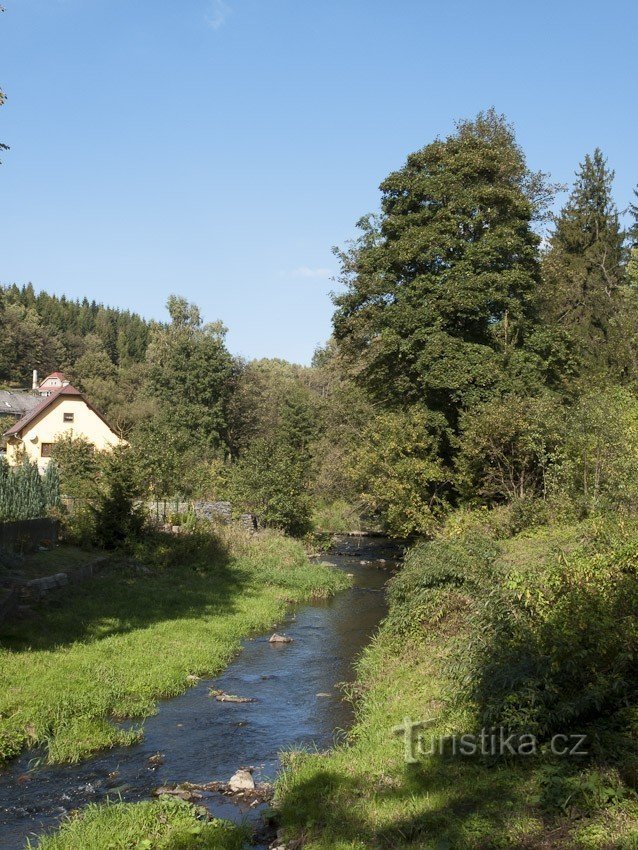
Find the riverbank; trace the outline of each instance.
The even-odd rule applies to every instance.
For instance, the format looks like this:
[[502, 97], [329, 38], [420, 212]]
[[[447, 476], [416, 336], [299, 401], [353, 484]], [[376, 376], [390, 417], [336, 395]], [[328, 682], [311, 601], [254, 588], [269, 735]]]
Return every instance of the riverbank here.
[[288, 603], [328, 596], [348, 584], [345, 576], [326, 567], [309, 563], [301, 544], [280, 535], [265, 533], [253, 537], [233, 530], [222, 538], [204, 534], [179, 537], [156, 535], [139, 544], [134, 560], [97, 576], [89, 585], [79, 586], [59, 599], [34, 607], [32, 618], [2, 627], [0, 655], [0, 761], [6, 762], [26, 748], [37, 748], [41, 758], [51, 763], [74, 762], [104, 748], [136, 742], [142, 733], [139, 727], [117, 725], [113, 719], [144, 718], [154, 712], [157, 700], [182, 693], [202, 676], [215, 674], [227, 664], [247, 635], [264, 630], [282, 618]]
[[[292, 754], [277, 786], [276, 805], [287, 840], [301, 839], [306, 850], [359, 850], [388, 847], [398, 850], [459, 850], [573, 848], [592, 850], [634, 850], [638, 845], [638, 762], [629, 742], [624, 750], [619, 744], [619, 715], [627, 723], [627, 712], [611, 715], [608, 700], [598, 691], [599, 708], [588, 713], [581, 707], [592, 681], [597, 685], [631, 649], [635, 625], [634, 599], [624, 582], [635, 575], [638, 541], [635, 529], [599, 528], [594, 524], [543, 529], [501, 541], [490, 528], [448, 528], [447, 537], [415, 548], [391, 585], [389, 617], [361, 660], [353, 693], [358, 718], [347, 743], [326, 754]], [[543, 688], [533, 679], [549, 667], [548, 678], [566, 655], [556, 695], [571, 699], [572, 722], [564, 704], [564, 726], [583, 725], [590, 736], [590, 755], [579, 760], [553, 757], [545, 744], [534, 757], [460, 757], [452, 752], [450, 738], [440, 746], [440, 738], [476, 731], [479, 696], [468, 697], [468, 685], [475, 674], [470, 664], [481, 641], [472, 627], [484, 613], [485, 600], [496, 592], [510, 594], [520, 607], [514, 620], [503, 620], [495, 657], [484, 680], [488, 694], [499, 691], [502, 676], [512, 718], [526, 706], [544, 703]], [[405, 762], [405, 719], [426, 722], [423, 750], [410, 765]], [[554, 657], [547, 644], [535, 670], [527, 655], [536, 634], [549, 635], [554, 627], [561, 629]], [[507, 655], [514, 625], [526, 616], [543, 624], [541, 632], [530, 632], [512, 657]], [[608, 686], [610, 690], [628, 680], [630, 666]], [[619, 604], [604, 618], [605, 607], [617, 592]], [[573, 681], [580, 665], [587, 673], [580, 684]], [[578, 606], [564, 607], [580, 593]], [[497, 664], [501, 652], [506, 670]]]

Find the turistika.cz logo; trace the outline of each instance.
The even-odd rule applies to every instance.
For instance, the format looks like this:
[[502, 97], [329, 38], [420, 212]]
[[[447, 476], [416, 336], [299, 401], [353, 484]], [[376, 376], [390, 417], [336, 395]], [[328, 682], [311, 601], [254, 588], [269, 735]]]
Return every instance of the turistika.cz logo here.
[[516, 756], [523, 757], [533, 756], [548, 750], [554, 755], [564, 757], [576, 757], [589, 755], [586, 746], [587, 735], [577, 734], [556, 734], [550, 739], [548, 747], [540, 743], [535, 735], [528, 733], [514, 733], [503, 727], [482, 729], [477, 733], [459, 735], [433, 736], [426, 736], [424, 730], [436, 722], [432, 720], [415, 721], [409, 718], [404, 718], [403, 722], [392, 729], [393, 734], [403, 734], [405, 762], [414, 764], [425, 757], [435, 755], [469, 757], [481, 756], [494, 757]]

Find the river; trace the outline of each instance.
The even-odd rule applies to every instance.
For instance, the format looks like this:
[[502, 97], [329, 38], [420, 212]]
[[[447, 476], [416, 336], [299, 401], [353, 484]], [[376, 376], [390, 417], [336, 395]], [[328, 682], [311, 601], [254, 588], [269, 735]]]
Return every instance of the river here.
[[[277, 631], [292, 638], [292, 644], [269, 644], [270, 633], [244, 642], [241, 652], [223, 673], [213, 679], [202, 680], [179, 697], [160, 702], [157, 713], [145, 721], [143, 742], [132, 747], [109, 750], [77, 765], [32, 768], [38, 753], [26, 753], [0, 775], [0, 849], [23, 850], [26, 841], [54, 828], [68, 811], [118, 795], [127, 802], [148, 799], [156, 787], [183, 782], [203, 783], [228, 780], [239, 767], [253, 767], [256, 782], [275, 780], [281, 751], [304, 748], [328, 749], [341, 739], [353, 720], [351, 705], [343, 698], [340, 685], [354, 679], [354, 663], [386, 612], [384, 586], [399, 554], [398, 549], [380, 538], [339, 537], [324, 559], [353, 575], [352, 587], [325, 601], [293, 607]], [[260, 807], [242, 809], [220, 794], [210, 794], [202, 801], [213, 815], [258, 826]], [[255, 700], [244, 703], [218, 702], [209, 695], [210, 688]]]

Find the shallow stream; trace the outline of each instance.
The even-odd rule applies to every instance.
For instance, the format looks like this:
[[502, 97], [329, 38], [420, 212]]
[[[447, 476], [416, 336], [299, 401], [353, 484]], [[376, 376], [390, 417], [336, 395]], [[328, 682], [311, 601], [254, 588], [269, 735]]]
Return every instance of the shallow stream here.
[[[253, 767], [256, 782], [274, 781], [279, 765], [279, 752], [295, 748], [327, 749], [336, 743], [353, 721], [351, 708], [339, 686], [354, 679], [354, 662], [386, 613], [384, 587], [400, 551], [381, 538], [340, 537], [324, 559], [353, 575], [353, 586], [329, 600], [294, 607], [276, 630], [294, 639], [291, 644], [269, 644], [270, 633], [244, 642], [242, 650], [221, 676], [199, 682], [180, 697], [160, 702], [158, 713], [144, 721], [144, 740], [136, 747], [112, 749], [80, 764], [32, 769], [35, 753], [25, 754], [0, 775], [0, 850], [23, 850], [27, 840], [54, 828], [67, 812], [108, 797], [132, 801], [149, 798], [156, 787], [184, 782], [203, 783], [228, 780], [239, 767]], [[215, 816], [258, 824], [261, 807], [243, 809], [220, 794], [211, 794], [201, 801]], [[255, 700], [244, 703], [218, 702], [209, 695], [210, 688]]]

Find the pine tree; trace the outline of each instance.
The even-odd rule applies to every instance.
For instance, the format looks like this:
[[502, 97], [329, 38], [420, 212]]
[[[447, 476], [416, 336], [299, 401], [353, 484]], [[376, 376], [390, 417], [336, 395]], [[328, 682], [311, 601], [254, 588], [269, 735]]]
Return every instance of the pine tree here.
[[610, 170], [600, 149], [596, 149], [592, 156], [587, 155], [577, 174], [577, 179], [566, 205], [555, 221], [555, 228], [544, 263], [545, 301], [548, 318], [551, 322], [567, 329], [580, 355], [589, 368], [595, 366], [606, 368], [609, 357], [608, 345], [610, 334], [610, 324], [617, 310], [623, 280], [624, 240], [617, 209], [611, 195], [614, 172]]

